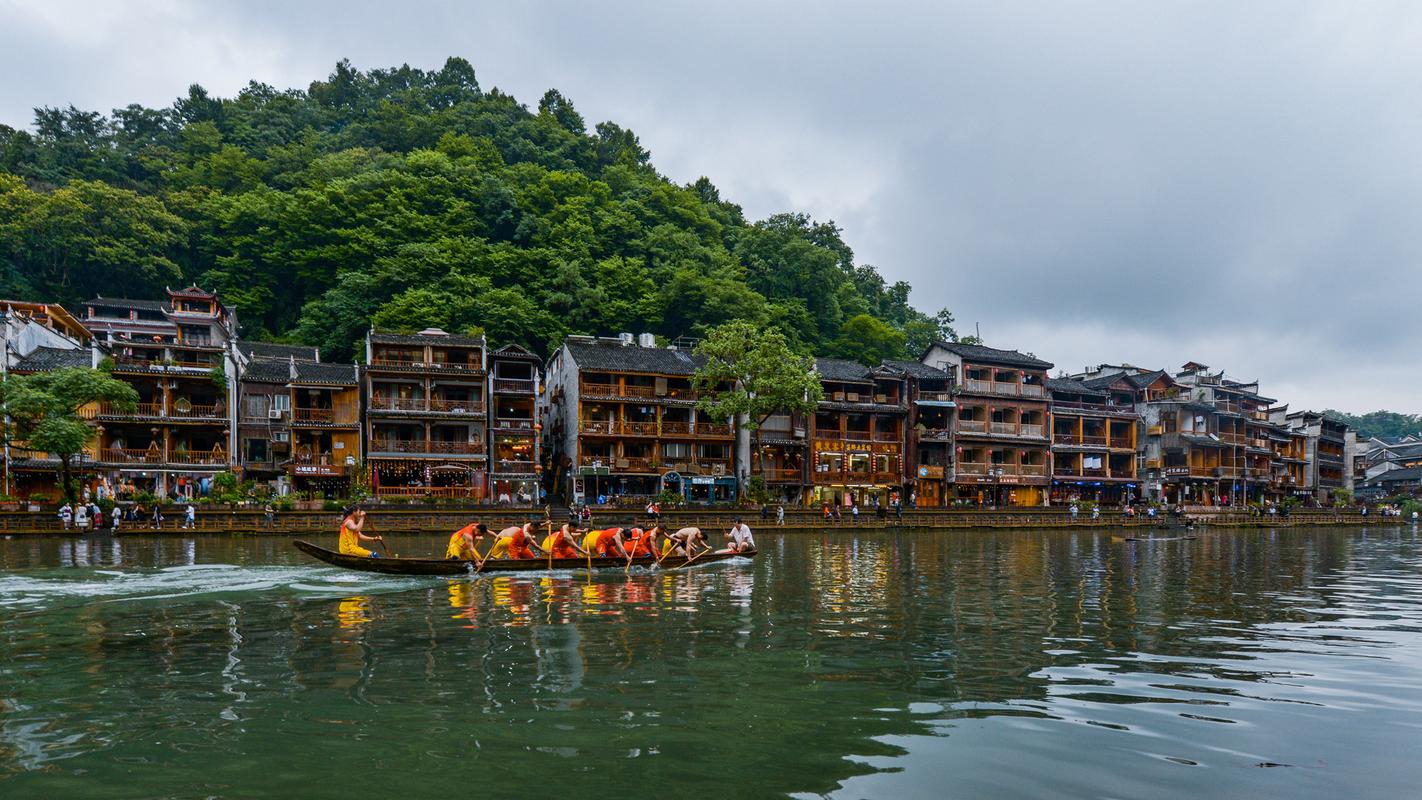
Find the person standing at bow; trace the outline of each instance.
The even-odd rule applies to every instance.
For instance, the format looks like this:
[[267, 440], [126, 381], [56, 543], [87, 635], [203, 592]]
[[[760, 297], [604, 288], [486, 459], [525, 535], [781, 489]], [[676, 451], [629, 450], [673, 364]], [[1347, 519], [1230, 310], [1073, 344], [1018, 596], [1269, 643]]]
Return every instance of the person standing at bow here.
[[360, 542], [377, 541], [384, 545], [383, 537], [367, 535], [363, 531], [366, 521], [366, 511], [358, 505], [348, 508], [343, 514], [343, 519], [339, 534], [339, 550], [340, 554], [376, 558], [380, 555], [362, 546]]

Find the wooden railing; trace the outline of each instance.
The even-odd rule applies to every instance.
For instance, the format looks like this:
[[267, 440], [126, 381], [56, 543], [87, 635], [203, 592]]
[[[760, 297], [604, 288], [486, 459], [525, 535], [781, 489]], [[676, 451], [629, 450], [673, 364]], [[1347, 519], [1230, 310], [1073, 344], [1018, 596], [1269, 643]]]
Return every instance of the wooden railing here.
[[949, 441], [952, 437], [952, 429], [947, 429], [926, 428], [917, 432], [917, 437], [919, 441]]
[[429, 401], [428, 410], [434, 412], [478, 414], [484, 412], [484, 404], [476, 399], [456, 399], [433, 397]]
[[163, 455], [161, 450], [154, 448], [150, 449], [130, 448], [105, 448], [101, 454], [101, 459], [107, 462], [120, 463], [130, 462], [135, 463], [163, 463]]
[[484, 452], [484, 445], [479, 442], [472, 442], [387, 439], [376, 439], [371, 441], [371, 451], [378, 453], [428, 454], [449, 454], [460, 455], [479, 454]]
[[787, 482], [796, 483], [801, 482], [803, 474], [801, 469], [782, 468], [761, 468], [757, 474], [761, 475], [765, 481], [775, 483], [783, 483]]
[[501, 473], [531, 473], [535, 472], [535, 463], [531, 461], [525, 461], [505, 460], [495, 459], [491, 465], [491, 472], [496, 474]]
[[174, 403], [169, 413], [170, 417], [181, 418], [224, 419], [226, 415], [225, 404], [192, 404]]
[[656, 396], [655, 387], [640, 385], [626, 385], [594, 383], [583, 383], [581, 387], [581, 394], [590, 396], [652, 398]]
[[956, 422], [958, 431], [969, 433], [985, 433], [987, 430], [987, 422], [983, 420], [960, 419]]
[[1117, 437], [1110, 440], [1110, 447], [1114, 449], [1134, 449], [1134, 445], [1129, 438], [1123, 438]]
[[342, 409], [340, 413], [330, 408], [292, 408], [292, 419], [294, 423], [333, 424], [355, 424], [357, 421], [354, 414], [349, 413]]
[[497, 418], [490, 427], [496, 430], [513, 430], [524, 431], [531, 430], [534, 425], [534, 420], [530, 418]]
[[723, 423], [698, 422], [695, 425], [694, 432], [698, 434], [703, 434], [709, 436], [727, 436], [731, 434], [731, 426]]
[[499, 378], [493, 378], [493, 391], [501, 393], [534, 393], [535, 389], [535, 382], [531, 379], [521, 379]]
[[1044, 427], [1042, 424], [1030, 423], [1022, 423], [1020, 426], [1019, 435], [1029, 437], [1044, 438]]
[[219, 465], [227, 463], [227, 457], [225, 452], [221, 450], [212, 450], [208, 451], [198, 450], [189, 450], [187, 451], [172, 451], [168, 457], [168, 463], [196, 465]]

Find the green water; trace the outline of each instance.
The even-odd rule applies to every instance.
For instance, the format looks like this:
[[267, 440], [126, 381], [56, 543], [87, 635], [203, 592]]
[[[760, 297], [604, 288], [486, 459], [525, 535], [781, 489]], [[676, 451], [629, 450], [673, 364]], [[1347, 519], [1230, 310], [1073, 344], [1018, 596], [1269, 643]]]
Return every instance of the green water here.
[[[1201, 533], [1198, 539], [1131, 544], [1097, 532], [757, 534], [763, 552], [753, 565], [713, 564], [670, 573], [407, 579], [355, 574], [312, 563], [281, 539], [237, 537], [0, 540], [0, 797], [579, 797], [843, 797], [1400, 798], [1422, 792], [1422, 540], [1412, 528]], [[402, 553], [435, 552], [443, 542], [430, 538], [400, 542]]]

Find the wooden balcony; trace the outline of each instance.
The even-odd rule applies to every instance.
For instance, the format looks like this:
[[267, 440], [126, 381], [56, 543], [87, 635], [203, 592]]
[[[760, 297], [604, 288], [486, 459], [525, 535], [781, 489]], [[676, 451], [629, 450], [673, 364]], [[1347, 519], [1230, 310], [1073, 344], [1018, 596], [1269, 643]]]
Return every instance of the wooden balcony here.
[[529, 461], [498, 459], [493, 459], [490, 465], [490, 472], [493, 474], [526, 474], [535, 473], [535, 462]]
[[1026, 437], [1040, 438], [1044, 438], [1044, 426], [1041, 424], [1027, 423], [1021, 423], [1018, 435]]
[[380, 370], [455, 372], [470, 374], [483, 373], [483, 368], [479, 363], [470, 362], [426, 361], [410, 358], [382, 356], [371, 359], [369, 368]]
[[476, 399], [454, 399], [438, 397], [432, 397], [429, 401], [428, 410], [432, 412], [447, 413], [463, 413], [474, 414], [483, 413], [485, 409], [483, 402]]
[[453, 441], [435, 441], [411, 439], [372, 439], [370, 445], [372, 453], [425, 455], [478, 455], [484, 453], [484, 446], [482, 442]]
[[164, 461], [161, 449], [155, 447], [146, 449], [134, 448], [107, 448], [101, 451], [101, 459], [106, 462], [117, 463], [160, 464]]
[[656, 397], [655, 386], [635, 385], [625, 385], [584, 382], [580, 388], [580, 393], [584, 396], [592, 397], [619, 398], [650, 399]]
[[534, 426], [534, 420], [531, 418], [497, 418], [490, 423], [490, 431], [502, 431], [532, 433]]
[[492, 389], [495, 393], [508, 394], [534, 394], [536, 390], [534, 379], [516, 379], [495, 377], [492, 381]]
[[112, 404], [106, 403], [90, 406], [80, 409], [78, 416], [85, 419], [107, 418], [124, 419], [145, 419], [160, 418], [165, 416], [163, 404], [158, 402], [152, 403], [138, 403], [132, 411], [124, 411]]
[[959, 419], [956, 422], [958, 432], [965, 433], [986, 433], [988, 423], [983, 420]]
[[1113, 449], [1136, 449], [1133, 443], [1129, 438], [1113, 437], [1110, 441], [1110, 447]]
[[344, 410], [339, 411], [331, 408], [298, 408], [292, 408], [292, 425], [357, 425], [356, 415], [350, 411]]
[[978, 462], [959, 462], [956, 466], [956, 472], [961, 475], [974, 476], [982, 476], [987, 474], [989, 464]]
[[1027, 476], [1044, 476], [1046, 473], [1046, 464], [1020, 464], [1016, 467], [1018, 475]]
[[925, 442], [929, 441], [936, 442], [946, 442], [952, 440], [953, 431], [950, 429], [942, 429], [926, 428], [921, 430], [916, 431], [918, 441]]
[[698, 421], [695, 425], [695, 433], [707, 436], [727, 437], [733, 433], [730, 424], [703, 422]]
[[792, 469], [788, 468], [762, 468], [757, 472], [767, 483], [800, 483], [802, 480], [802, 471], [797, 468]]

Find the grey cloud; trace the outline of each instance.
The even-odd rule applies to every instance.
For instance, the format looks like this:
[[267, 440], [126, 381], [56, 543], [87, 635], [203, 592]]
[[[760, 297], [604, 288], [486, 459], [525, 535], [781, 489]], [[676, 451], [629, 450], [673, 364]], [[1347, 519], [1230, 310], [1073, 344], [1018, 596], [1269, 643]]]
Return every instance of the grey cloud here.
[[124, 11], [20, 3], [0, 23], [0, 68], [16, 76], [0, 99], [0, 121], [24, 125], [31, 105], [68, 103], [104, 109], [134, 101], [164, 105], [195, 81], [228, 95], [251, 77], [281, 86], [304, 86], [344, 56], [363, 68], [408, 62], [432, 68], [452, 53], [471, 59], [485, 87], [497, 85], [531, 103], [549, 86], [563, 89], [589, 120], [614, 119], [638, 132], [660, 168], [679, 181], [706, 174], [756, 217], [795, 207], [839, 222], [861, 259], [915, 285], [914, 301], [927, 311], [948, 305], [966, 325], [981, 321], [990, 343], [1029, 349], [1067, 366], [1122, 360], [1171, 367], [1193, 357], [1263, 382], [1296, 406], [1417, 409], [1422, 380], [1415, 310], [1422, 287], [1422, 228], [1415, 224], [1422, 181], [1422, 112], [1415, 75], [1422, 74], [1422, 10], [1410, 4], [1046, 4], [604, 3], [407, 4], [350, 2], [335, 4], [126, 5]]

